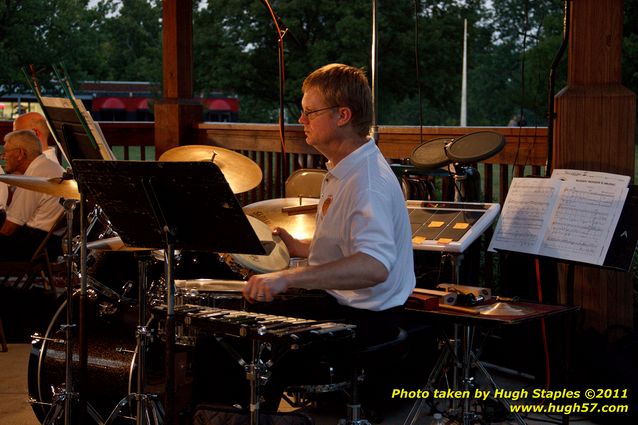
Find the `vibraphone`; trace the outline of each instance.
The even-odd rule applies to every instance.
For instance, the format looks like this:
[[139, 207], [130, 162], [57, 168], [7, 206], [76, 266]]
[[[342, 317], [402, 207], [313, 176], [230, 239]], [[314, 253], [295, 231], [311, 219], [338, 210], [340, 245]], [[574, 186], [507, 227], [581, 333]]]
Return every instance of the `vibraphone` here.
[[[182, 326], [189, 336], [193, 336], [202, 331], [218, 335], [249, 338], [275, 344], [286, 345], [291, 349], [298, 349], [303, 346], [320, 342], [352, 339], [355, 335], [355, 325], [334, 322], [322, 321], [252, 312], [185, 304], [175, 307], [175, 326]], [[166, 314], [167, 305], [161, 304], [153, 308], [154, 313], [160, 318]]]

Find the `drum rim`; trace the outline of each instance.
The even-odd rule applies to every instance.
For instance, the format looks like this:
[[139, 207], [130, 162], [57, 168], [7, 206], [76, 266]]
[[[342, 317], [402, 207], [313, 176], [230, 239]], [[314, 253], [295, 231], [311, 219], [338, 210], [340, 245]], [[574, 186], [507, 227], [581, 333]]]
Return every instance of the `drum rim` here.
[[[452, 143], [456, 139], [449, 137], [439, 137], [423, 142], [413, 149], [410, 155], [410, 160], [412, 164], [418, 167], [427, 168], [439, 168], [444, 166], [452, 162], [447, 155], [447, 151], [446, 146]], [[442, 144], [441, 148], [444, 158], [442, 157], [437, 158], [439, 162], [434, 162], [434, 161], [426, 163], [415, 160], [415, 155], [418, 150], [426, 145], [430, 144], [435, 143]]]
[[[504, 147], [506, 142], [505, 138], [502, 134], [492, 131], [479, 131], [470, 133], [456, 139], [450, 144], [446, 150], [446, 153], [449, 158], [456, 163], [471, 163], [480, 161], [491, 157], [500, 152]], [[454, 146], [462, 146], [462, 143], [472, 137], [484, 134], [494, 136], [492, 140], [498, 142], [494, 146], [490, 146], [490, 149], [474, 156], [465, 156], [458, 153], [454, 154]]]

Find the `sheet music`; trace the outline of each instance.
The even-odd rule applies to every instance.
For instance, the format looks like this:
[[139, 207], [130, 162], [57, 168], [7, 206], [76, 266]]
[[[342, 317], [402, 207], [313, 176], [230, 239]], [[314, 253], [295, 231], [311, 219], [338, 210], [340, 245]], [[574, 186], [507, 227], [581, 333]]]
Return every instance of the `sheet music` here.
[[[79, 111], [83, 117], [90, 132], [97, 145], [103, 159], [108, 160], [115, 160], [116, 158], [107, 143], [101, 130], [97, 124], [92, 118], [89, 112], [85, 108], [82, 102], [74, 98], [74, 101]], [[47, 97], [41, 97], [42, 103], [45, 106], [56, 108], [74, 110], [70, 99], [65, 98]], [[60, 142], [56, 138], [56, 134], [54, 129], [50, 129], [53, 136], [62, 154], [66, 156]]]
[[488, 250], [500, 249], [528, 253], [574, 261], [599, 265], [603, 264], [608, 249], [628, 192], [629, 177], [606, 173], [577, 170], [555, 170], [550, 179], [525, 178], [514, 178], [503, 211]]
[[602, 266], [628, 192], [629, 177], [606, 173], [578, 170], [561, 170], [552, 172], [552, 179], [559, 179], [563, 181], [559, 197], [540, 251], [541, 255], [594, 264]]
[[508, 191], [507, 199], [488, 249], [490, 252], [498, 249], [535, 254], [540, 248], [544, 231], [551, 216], [551, 207], [555, 202], [559, 192], [560, 181], [551, 179], [537, 178], [514, 178]]

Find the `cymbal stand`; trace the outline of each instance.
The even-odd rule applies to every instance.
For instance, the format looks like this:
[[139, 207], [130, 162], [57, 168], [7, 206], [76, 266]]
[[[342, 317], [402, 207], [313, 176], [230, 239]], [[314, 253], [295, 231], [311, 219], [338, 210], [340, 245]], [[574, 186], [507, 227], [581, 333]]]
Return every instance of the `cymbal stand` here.
[[137, 425], [150, 424], [160, 425], [164, 423], [164, 411], [158, 398], [157, 394], [147, 394], [145, 391], [146, 375], [146, 353], [151, 333], [149, 329], [146, 325], [146, 290], [148, 281], [147, 276], [148, 263], [149, 257], [148, 253], [142, 253], [138, 259], [138, 324], [136, 332], [136, 339], [137, 343], [136, 350], [137, 381], [136, 392], [129, 394], [118, 403], [105, 422], [105, 425], [109, 425], [122, 416], [122, 412], [125, 406], [131, 405], [132, 400], [136, 400], [136, 413], [134, 418]]
[[165, 400], [166, 408], [165, 417], [167, 425], [175, 425], [177, 416], [175, 401], [175, 296], [174, 267], [174, 257], [175, 253], [174, 244], [174, 235], [166, 224], [163, 229], [166, 238], [165, 261], [165, 274], [167, 289], [167, 299], [166, 336], [165, 366], [166, 382], [166, 396]]
[[[74, 415], [73, 403], [78, 400], [78, 393], [74, 391], [73, 376], [73, 350], [74, 330], [76, 326], [73, 322], [73, 297], [74, 291], [73, 278], [74, 274], [73, 263], [74, 258], [72, 230], [74, 210], [77, 204], [77, 200], [69, 199], [64, 199], [62, 203], [64, 208], [67, 221], [66, 252], [64, 256], [66, 265], [67, 292], [66, 305], [66, 323], [61, 326], [65, 333], [65, 380], [64, 385], [53, 389], [54, 393], [50, 409], [43, 422], [43, 425], [56, 425], [63, 417], [65, 425], [70, 425], [80, 416]], [[98, 412], [94, 410], [91, 406], [87, 406], [89, 413], [96, 423], [103, 424]], [[43, 339], [35, 335], [34, 339]]]

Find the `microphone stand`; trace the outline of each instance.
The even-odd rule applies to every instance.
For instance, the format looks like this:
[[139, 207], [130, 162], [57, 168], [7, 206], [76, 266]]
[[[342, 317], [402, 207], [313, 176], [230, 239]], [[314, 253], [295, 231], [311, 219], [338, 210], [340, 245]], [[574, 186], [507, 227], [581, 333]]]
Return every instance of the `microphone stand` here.
[[[279, 92], [279, 125], [281, 145], [282, 154], [281, 171], [281, 191], [280, 196], [283, 196], [283, 190], [285, 186], [285, 182], [289, 174], [287, 159], [287, 154], [285, 148], [285, 133], [284, 110], [285, 79], [284, 40], [285, 35], [290, 33], [288, 28], [284, 25], [281, 19], [275, 13], [267, 0], [260, 0], [262, 4], [266, 7], [275, 25], [277, 33], [278, 48]], [[296, 43], [300, 45], [297, 39], [291, 33], [291, 36]]]

